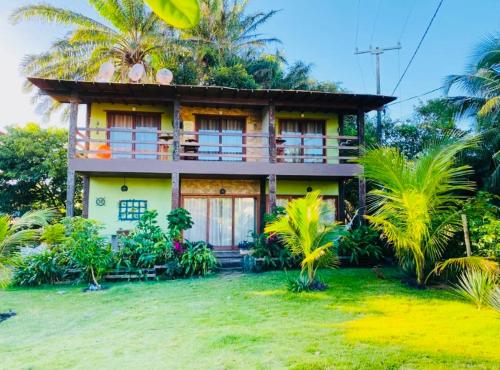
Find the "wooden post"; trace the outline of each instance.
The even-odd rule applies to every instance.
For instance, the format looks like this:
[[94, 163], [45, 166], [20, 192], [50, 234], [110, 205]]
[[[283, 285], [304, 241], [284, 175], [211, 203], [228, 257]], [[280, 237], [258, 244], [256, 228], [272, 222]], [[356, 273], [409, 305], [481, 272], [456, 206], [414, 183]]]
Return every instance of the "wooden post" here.
[[276, 206], [276, 185], [277, 179], [276, 174], [270, 174], [268, 179], [269, 183], [269, 211], [272, 212], [275, 210]]
[[[358, 198], [358, 209], [359, 223], [360, 225], [364, 224], [364, 217], [366, 210], [366, 182], [363, 175], [359, 177]], [[365, 117], [363, 109], [359, 109], [357, 115], [357, 127], [358, 135], [359, 155], [363, 155], [364, 148], [365, 142]]]
[[[338, 209], [339, 221], [343, 223], [345, 222], [345, 179], [342, 177], [338, 179], [339, 192], [338, 201]], [[339, 122], [338, 132], [340, 136], [344, 135], [344, 114], [340, 112], [338, 116]], [[338, 140], [338, 144], [340, 147], [340, 140]], [[339, 150], [339, 156], [341, 156], [340, 149]], [[339, 163], [343, 163], [340, 160]]]
[[260, 212], [259, 213], [260, 224], [259, 231], [262, 233], [264, 230], [265, 225], [264, 224], [264, 215], [266, 212], [266, 199], [267, 201], [266, 194], [266, 179], [261, 177], [260, 182], [260, 202], [259, 206]]
[[180, 160], [180, 102], [177, 98], [175, 101], [174, 99], [173, 122], [173, 160], [176, 161]]
[[275, 116], [275, 107], [274, 103], [270, 102], [268, 106], [268, 119], [269, 141], [269, 162], [274, 163], [276, 162], [276, 152], [277, 154], [276, 145], [276, 139]]
[[173, 172], [175, 173], [172, 173], [171, 183], [172, 193], [172, 210], [180, 207], [180, 186], [181, 188], [180, 179], [180, 174], [177, 172]]
[[466, 248], [467, 257], [470, 257], [472, 254], [470, 240], [468, 226], [467, 218], [466, 214], [461, 214], [464, 237]]
[[76, 137], [78, 114], [78, 98], [76, 94], [72, 93], [70, 100], [70, 115], [69, 119], [68, 142], [68, 148], [67, 157], [68, 161], [67, 166], [67, 186], [66, 209], [66, 213], [67, 217], [74, 217], [74, 208], [75, 186], [75, 172], [71, 166], [71, 160], [75, 157], [76, 149]]
[[90, 177], [87, 175], [83, 175], [83, 191], [82, 204], [83, 202], [82, 209], [82, 215], [84, 218], [88, 218], [89, 204], [89, 189]]

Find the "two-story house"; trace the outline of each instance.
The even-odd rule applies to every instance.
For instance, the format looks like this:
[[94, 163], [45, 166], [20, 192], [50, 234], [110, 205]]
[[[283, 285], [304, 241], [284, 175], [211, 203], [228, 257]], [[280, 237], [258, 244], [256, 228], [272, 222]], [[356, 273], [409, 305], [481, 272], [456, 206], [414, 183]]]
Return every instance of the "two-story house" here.
[[[305, 91], [236, 89], [223, 87], [67, 81], [29, 78], [41, 91], [59, 102], [70, 104], [67, 214], [73, 216], [75, 175], [81, 175], [84, 181], [83, 216], [103, 221], [106, 235], [113, 235], [130, 229], [145, 210], [157, 209], [162, 226], [166, 226], [166, 215], [173, 208], [184, 207], [191, 213], [195, 226], [184, 235], [191, 240], [205, 240], [220, 250], [232, 249], [248, 238], [249, 232], [261, 228], [263, 212], [318, 188], [335, 210], [337, 219], [343, 220], [343, 193], [345, 179], [357, 176], [363, 168], [353, 162], [364, 142], [364, 117], [367, 112], [378, 109], [396, 98], [384, 96]], [[344, 121], [347, 115], [355, 115], [358, 129], [356, 136], [345, 136], [343, 131]], [[86, 125], [77, 128], [78, 106], [87, 104]], [[362, 213], [365, 203], [365, 183], [359, 182], [359, 204]]]

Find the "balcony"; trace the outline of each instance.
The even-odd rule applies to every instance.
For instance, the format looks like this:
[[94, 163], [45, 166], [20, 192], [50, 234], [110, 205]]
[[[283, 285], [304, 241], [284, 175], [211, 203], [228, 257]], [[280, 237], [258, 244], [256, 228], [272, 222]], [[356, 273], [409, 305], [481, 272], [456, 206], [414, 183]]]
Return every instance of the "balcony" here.
[[269, 133], [257, 132], [219, 132], [179, 130], [177, 134], [173, 131], [166, 131], [149, 128], [78, 128], [76, 132], [74, 158], [69, 160], [73, 169], [79, 172], [90, 172], [111, 174], [138, 173], [165, 174], [176, 172], [192, 174], [249, 176], [273, 173], [284, 176], [311, 176], [315, 177], [332, 176], [353, 176], [359, 173], [359, 166], [351, 162], [357, 158], [359, 151], [356, 136], [336, 136], [317, 134], [281, 134], [270, 138]]

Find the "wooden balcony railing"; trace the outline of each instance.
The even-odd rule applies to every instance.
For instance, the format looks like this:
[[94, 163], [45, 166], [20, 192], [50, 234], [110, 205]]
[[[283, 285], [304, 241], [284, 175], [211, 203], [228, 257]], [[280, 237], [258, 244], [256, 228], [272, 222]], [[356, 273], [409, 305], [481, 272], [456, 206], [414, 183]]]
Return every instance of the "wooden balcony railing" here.
[[[343, 136], [312, 134], [285, 134], [277, 135], [274, 144], [276, 156], [271, 158], [272, 151], [268, 134], [259, 132], [244, 132], [189, 131], [179, 130], [179, 145], [174, 145], [174, 132], [147, 128], [78, 128], [76, 133], [75, 158], [83, 158], [108, 160], [117, 159], [160, 160], [173, 160], [177, 158], [182, 160], [248, 162], [305, 163], [345, 163], [357, 158], [359, 151], [356, 136]], [[177, 147], [178, 153], [174, 153]]]

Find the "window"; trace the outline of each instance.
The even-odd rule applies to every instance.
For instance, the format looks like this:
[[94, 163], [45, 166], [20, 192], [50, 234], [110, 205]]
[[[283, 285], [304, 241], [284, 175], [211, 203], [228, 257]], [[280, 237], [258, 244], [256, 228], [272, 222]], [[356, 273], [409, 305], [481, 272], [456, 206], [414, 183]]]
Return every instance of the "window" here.
[[[284, 162], [301, 163], [321, 163], [325, 161], [321, 158], [324, 154], [324, 138], [325, 122], [320, 120], [280, 120], [281, 135], [285, 141], [284, 146]], [[308, 149], [303, 147], [308, 145]]]
[[160, 128], [161, 115], [157, 113], [138, 113], [132, 112], [128, 113], [108, 112], [108, 124], [109, 132], [108, 137], [109, 145], [113, 158], [156, 159], [158, 150], [157, 142], [158, 140], [158, 131]]
[[130, 200], [119, 200], [119, 221], [136, 221], [140, 219], [147, 209], [147, 200], [137, 200], [134, 199]]
[[[242, 145], [244, 144], [243, 136], [245, 123], [245, 119], [232, 117], [200, 117], [197, 117], [197, 127], [199, 147], [199, 160], [214, 161], [243, 161], [243, 155], [244, 153]], [[210, 155], [202, 156], [204, 153]], [[220, 153], [222, 156], [215, 155]]]

